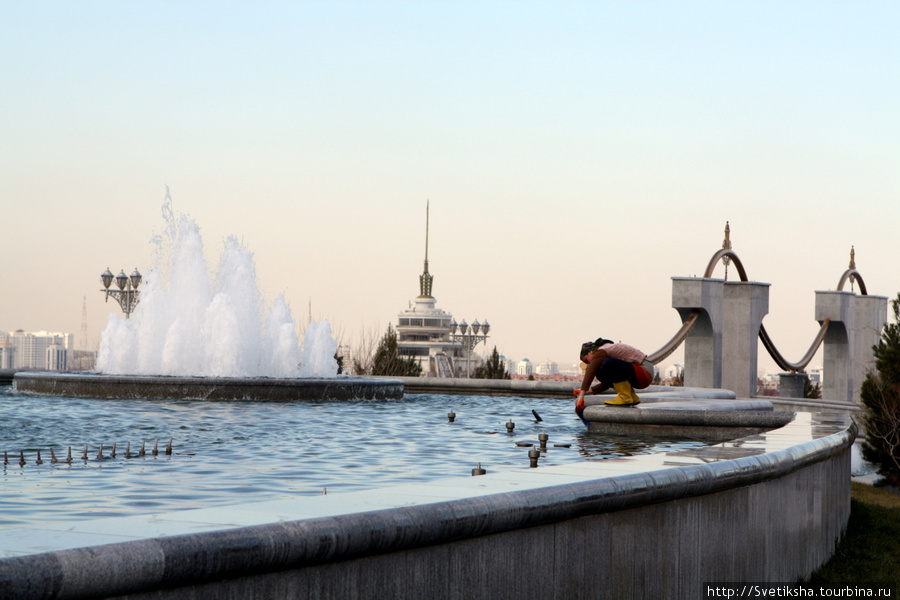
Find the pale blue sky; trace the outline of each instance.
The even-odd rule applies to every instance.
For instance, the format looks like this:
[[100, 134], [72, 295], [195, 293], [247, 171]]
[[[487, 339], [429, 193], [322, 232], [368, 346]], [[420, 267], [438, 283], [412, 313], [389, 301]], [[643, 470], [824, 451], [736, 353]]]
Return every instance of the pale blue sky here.
[[[649, 352], [661, 347], [681, 322], [671, 306], [671, 276], [700, 275], [731, 221], [733, 243], [752, 279], [772, 283], [767, 328], [787, 359], [799, 360], [817, 330], [813, 312], [815, 289], [833, 289], [847, 264], [851, 244], [870, 293], [894, 297], [900, 289], [900, 201], [900, 5], [894, 2], [14, 2], [0, 0], [0, 195], [4, 262], [0, 262], [0, 329], [80, 331], [82, 298], [86, 294], [92, 344], [114, 305], [102, 302], [98, 275], [105, 269], [149, 268], [151, 236], [162, 228], [160, 209], [168, 184], [177, 209], [198, 221], [213, 265], [226, 234], [237, 233], [256, 254], [261, 289], [270, 297], [284, 291], [297, 317], [327, 318], [349, 342], [364, 328], [384, 329], [417, 293], [423, 257], [425, 199], [432, 201], [430, 263], [438, 305], [460, 319], [489, 319], [498, 349], [512, 358], [571, 362], [581, 341], [601, 335], [633, 343]], [[37, 293], [47, 281], [56, 283], [53, 295]]]

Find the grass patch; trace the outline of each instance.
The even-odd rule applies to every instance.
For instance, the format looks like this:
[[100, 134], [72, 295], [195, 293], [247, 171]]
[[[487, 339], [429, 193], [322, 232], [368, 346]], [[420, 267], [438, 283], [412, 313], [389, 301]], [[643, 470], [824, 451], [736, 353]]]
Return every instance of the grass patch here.
[[900, 495], [864, 484], [851, 483], [851, 512], [847, 528], [831, 559], [810, 577], [809, 583], [892, 583], [895, 590], [900, 590]]

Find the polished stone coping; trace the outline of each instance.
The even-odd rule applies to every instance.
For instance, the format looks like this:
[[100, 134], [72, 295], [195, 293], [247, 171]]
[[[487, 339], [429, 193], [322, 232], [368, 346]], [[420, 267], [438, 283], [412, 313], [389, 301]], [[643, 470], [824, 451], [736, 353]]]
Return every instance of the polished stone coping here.
[[716, 441], [729, 440], [781, 427], [790, 422], [795, 413], [790, 411], [775, 411], [772, 403], [766, 400], [739, 399], [731, 400], [702, 399], [696, 400], [676, 399], [648, 404], [642, 402], [635, 406], [605, 405], [601, 396], [589, 396], [586, 400], [587, 406], [583, 415], [591, 432], [613, 435], [641, 436], [646, 435], [664, 435], [671, 438]]
[[573, 464], [493, 472], [483, 476], [446, 479], [355, 492], [288, 498], [185, 511], [0, 529], [0, 589], [16, 593], [28, 590], [30, 597], [72, 596], [101, 592], [110, 595], [183, 583], [267, 572], [449, 542], [649, 504], [714, 493], [778, 478], [848, 450], [857, 436], [856, 425], [844, 411], [798, 412], [787, 425], [771, 431], [705, 447], [647, 455], [591, 460]]
[[707, 400], [703, 401], [686, 401], [660, 402], [652, 405], [622, 406], [595, 404], [587, 406], [584, 412], [584, 418], [591, 422], [628, 423], [680, 426], [703, 425], [714, 427], [759, 427], [771, 429], [786, 425], [792, 418], [795, 413], [786, 411], [774, 411], [772, 402], [746, 400], [724, 401]]
[[[424, 377], [401, 377], [407, 393], [455, 394], [478, 395], [498, 395], [532, 397], [552, 397], [573, 398], [573, 390], [580, 386], [580, 382], [572, 381], [521, 380], [446, 378]], [[645, 402], [665, 401], [674, 397], [687, 398], [735, 399], [734, 391], [720, 389], [673, 387], [674, 386], [650, 386], [643, 390], [639, 390], [640, 399]], [[588, 397], [600, 398], [602, 395]], [[615, 394], [611, 390], [606, 394]]]
[[56, 396], [111, 398], [148, 398], [283, 401], [333, 399], [337, 400], [402, 398], [404, 393], [403, 382], [398, 379], [340, 376], [329, 378], [277, 378], [259, 377], [251, 378], [121, 375], [111, 375], [92, 373], [17, 372], [12, 382], [18, 391]]

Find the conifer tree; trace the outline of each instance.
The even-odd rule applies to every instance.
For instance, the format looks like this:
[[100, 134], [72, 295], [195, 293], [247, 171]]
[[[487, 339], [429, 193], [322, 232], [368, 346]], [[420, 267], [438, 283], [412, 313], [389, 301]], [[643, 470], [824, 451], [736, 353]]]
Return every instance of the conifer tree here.
[[413, 357], [401, 358], [398, 353], [397, 336], [390, 323], [375, 352], [372, 369], [372, 375], [397, 376], [421, 376], [421, 368], [419, 364]]
[[813, 384], [808, 374], [803, 372], [804, 377], [803, 388], [803, 397], [810, 399], [819, 399], [822, 397], [821, 390], [821, 386], [819, 383]]
[[879, 343], [873, 347], [875, 362], [875, 370], [868, 373], [862, 385], [860, 395], [865, 408], [865, 416], [863, 420], [865, 431], [865, 440], [862, 446], [863, 458], [877, 467], [879, 472], [892, 486], [900, 486], [900, 294], [891, 302], [895, 322], [884, 325]]
[[483, 365], [480, 365], [474, 370], [473, 377], [483, 379], [510, 379], [510, 376], [501, 360], [495, 345], [491, 355]]

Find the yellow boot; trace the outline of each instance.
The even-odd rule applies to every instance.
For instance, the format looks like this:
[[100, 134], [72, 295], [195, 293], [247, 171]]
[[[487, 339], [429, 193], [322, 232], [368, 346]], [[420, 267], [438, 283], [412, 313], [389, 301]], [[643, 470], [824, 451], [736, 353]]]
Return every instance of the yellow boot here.
[[612, 384], [618, 394], [615, 398], [605, 401], [605, 404], [610, 405], [634, 405], [640, 402], [640, 400], [634, 392], [631, 385], [628, 381], [627, 381]]
[[632, 404], [635, 405], [641, 402], [640, 401], [640, 400], [633, 388], [629, 383], [630, 392], [630, 396], [632, 399]]

